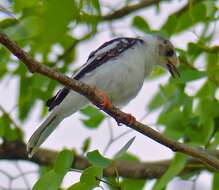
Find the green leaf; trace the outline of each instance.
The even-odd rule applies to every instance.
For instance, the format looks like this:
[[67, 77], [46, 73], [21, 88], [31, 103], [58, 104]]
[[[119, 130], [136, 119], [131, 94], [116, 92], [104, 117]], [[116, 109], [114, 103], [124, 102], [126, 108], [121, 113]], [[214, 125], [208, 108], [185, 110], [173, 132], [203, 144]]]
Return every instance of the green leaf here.
[[96, 10], [99, 16], [100, 14], [101, 16], [101, 7], [99, 1], [100, 0], [90, 0], [91, 3]]
[[44, 11], [44, 15], [41, 15], [43, 18], [39, 24], [40, 24], [41, 28], [41, 34], [37, 42], [41, 43], [41, 45], [49, 47], [52, 43], [56, 42], [67, 30], [68, 28], [68, 24], [75, 19], [77, 14], [78, 14], [76, 4], [74, 0], [61, 0], [63, 1], [57, 0], [49, 0], [44, 2], [44, 6], [45, 10]]
[[131, 146], [135, 139], [135, 137], [131, 138], [119, 151], [115, 154], [114, 158], [117, 158], [124, 154], [129, 148]]
[[[19, 120], [23, 121], [27, 118], [30, 111], [33, 108], [35, 100], [33, 96], [32, 95], [32, 91], [31, 86], [32, 88], [32, 81], [31, 77], [29, 77], [21, 76], [19, 82], [20, 82], [19, 87], [18, 107]], [[26, 72], [25, 70], [23, 74], [27, 73]], [[22, 69], [25, 69], [23, 66]]]
[[206, 98], [202, 98], [199, 103], [195, 111], [200, 117], [199, 123], [201, 124], [205, 124], [203, 123], [210, 121], [208, 120], [216, 117], [219, 115], [219, 102], [217, 100], [213, 99]]
[[33, 188], [33, 190], [58, 190], [61, 184], [62, 180], [64, 176], [61, 174], [56, 173], [54, 170], [52, 170], [50, 171], [41, 177], [36, 183]]
[[43, 190], [45, 189], [50, 190], [54, 190], [59, 189], [60, 186], [65, 175], [69, 170], [71, 167], [73, 160], [73, 154], [71, 151], [67, 150], [64, 150], [60, 152], [55, 162], [55, 164], [54, 169], [51, 170], [40, 177], [40, 178], [36, 183], [33, 188], [33, 190]]
[[120, 185], [122, 189], [123, 190], [143, 190], [144, 187], [146, 183], [146, 180], [142, 180], [132, 179], [124, 178], [120, 184]]
[[183, 113], [177, 108], [173, 109], [172, 109], [169, 111], [161, 113], [158, 119], [158, 123], [166, 126], [164, 133], [166, 135], [176, 140], [182, 137], [186, 128], [186, 122], [185, 124], [186, 119]]
[[80, 182], [79, 182], [75, 184], [74, 184], [68, 188], [66, 189], [69, 190], [93, 190], [93, 186], [89, 184]]
[[139, 159], [136, 155], [128, 153], [129, 152], [125, 152], [125, 153], [121, 155], [121, 156], [116, 159], [119, 160], [123, 160], [132, 161], [139, 162], [140, 160]]
[[81, 148], [83, 153], [87, 152], [90, 147], [91, 139], [90, 137], [89, 137], [85, 139], [83, 143], [82, 148]]
[[218, 190], [219, 184], [219, 172], [215, 172], [213, 176], [213, 179], [212, 190]]
[[176, 15], [174, 14], [169, 16], [167, 20], [163, 26], [162, 26], [161, 30], [165, 31], [168, 35], [176, 34], [186, 30], [191, 27], [200, 22], [206, 22], [206, 6], [200, 0], [200, 3], [197, 3], [181, 13], [182, 14]]
[[80, 178], [80, 182], [86, 184], [87, 184], [94, 188], [95, 187], [97, 187], [99, 185], [100, 181], [96, 179], [101, 179], [103, 174], [103, 169], [100, 167], [92, 166], [90, 167], [86, 169], [85, 169]]
[[87, 107], [81, 110], [81, 113], [87, 117], [89, 118], [87, 119], [82, 119], [83, 124], [88, 127], [91, 128], [95, 128], [99, 127], [101, 123], [105, 117], [104, 114], [97, 109], [92, 106], [87, 106]]
[[54, 171], [59, 174], [64, 175], [68, 172], [72, 165], [73, 161], [73, 152], [69, 150], [65, 149], [66, 150], [61, 151], [58, 156], [55, 162]]
[[144, 18], [143, 20], [143, 18], [139, 16], [135, 16], [132, 22], [132, 25], [139, 30], [143, 32], [148, 33], [150, 30], [150, 28], [148, 24], [145, 20]]
[[215, 3], [217, 2], [210, 0], [206, 0], [202, 3], [206, 6], [206, 17], [209, 18], [214, 16], [214, 14], [217, 10], [216, 4]]
[[109, 159], [104, 157], [100, 154], [98, 150], [93, 150], [95, 151], [89, 152], [87, 153], [87, 157], [90, 162], [95, 166], [100, 166], [98, 167], [104, 168], [108, 167], [111, 163], [112, 161]]
[[207, 72], [205, 71], [189, 70], [183, 70], [185, 71], [181, 71], [180, 74], [180, 78], [176, 79], [174, 79], [174, 82], [177, 83], [185, 83], [196, 80], [200, 79], [204, 77], [207, 77]]
[[150, 111], [152, 111], [159, 108], [160, 107], [164, 107], [162, 106], [170, 100], [168, 99], [171, 99], [176, 93], [177, 92], [176, 87], [174, 84], [170, 83], [168, 83], [168, 84], [164, 86], [160, 86], [159, 90], [158, 91], [154, 96], [147, 107]]
[[17, 11], [19, 11], [25, 8], [29, 8], [35, 6], [38, 1], [36, 0], [14, 0], [14, 9]]
[[38, 35], [39, 33], [39, 26], [38, 24], [39, 20], [36, 16], [32, 16], [30, 17], [26, 17], [16, 24], [12, 26], [5, 29], [4, 32], [8, 34], [7, 35], [14, 40], [20, 40], [29, 39], [34, 37]]
[[162, 177], [156, 181], [155, 185], [153, 186], [153, 190], [163, 190], [170, 181], [171, 180], [181, 172], [184, 168], [187, 161], [187, 156], [181, 153], [176, 153], [176, 154], [168, 169]]

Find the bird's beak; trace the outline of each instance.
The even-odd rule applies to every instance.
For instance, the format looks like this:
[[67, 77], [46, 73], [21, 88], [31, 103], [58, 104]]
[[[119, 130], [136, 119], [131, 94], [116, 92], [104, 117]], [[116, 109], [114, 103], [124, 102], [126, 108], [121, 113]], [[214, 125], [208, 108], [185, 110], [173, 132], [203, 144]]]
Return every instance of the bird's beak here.
[[167, 64], [166, 65], [168, 70], [174, 79], [177, 75], [177, 77], [180, 77], [180, 75], [179, 71], [178, 71], [176, 66], [178, 65], [178, 59], [175, 57], [171, 58], [173, 57], [169, 58], [168, 57]]

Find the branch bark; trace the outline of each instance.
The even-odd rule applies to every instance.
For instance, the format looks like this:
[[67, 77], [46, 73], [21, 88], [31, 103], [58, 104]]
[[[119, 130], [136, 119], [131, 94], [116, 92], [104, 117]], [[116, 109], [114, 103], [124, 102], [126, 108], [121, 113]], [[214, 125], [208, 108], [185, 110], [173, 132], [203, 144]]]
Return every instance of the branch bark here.
[[[50, 78], [58, 81], [69, 88], [79, 93], [89, 99], [93, 104], [97, 105], [101, 105], [102, 101], [101, 97], [99, 97], [97, 91], [91, 87], [86, 84], [66, 76], [36, 61], [32, 58], [14, 42], [9, 39], [7, 35], [0, 31], [0, 43], [3, 45], [21, 61], [23, 62], [32, 73], [37, 72], [35, 73], [41, 74]], [[129, 120], [129, 115], [123, 112], [114, 106], [112, 105], [107, 108], [103, 110], [117, 121], [135, 130], [148, 137], [165, 146], [169, 148], [173, 151], [176, 152], [176, 151], [184, 153], [195, 158], [199, 160], [203, 163], [215, 169], [219, 170], [219, 160], [215, 157], [209, 154], [203, 149], [197, 149], [171, 139], [166, 137], [148, 126], [136, 121], [131, 125], [129, 123], [128, 118]]]
[[[102, 21], [111, 21], [119, 19], [133, 13], [134, 12], [153, 5], [156, 5], [162, 2], [172, 2], [169, 0], [143, 0], [138, 3], [132, 5], [128, 5], [123, 7], [122, 8], [117, 10], [112, 13], [102, 16]], [[190, 3], [194, 5], [195, 4], [203, 0], [191, 0], [191, 2], [185, 5], [181, 8], [175, 12], [170, 15], [180, 16], [188, 9], [190, 5], [189, 5]]]
[[[130, 14], [134, 12], [144, 8], [147, 7], [152, 6], [150, 5], [155, 5], [162, 1], [163, 0], [143, 0], [138, 3], [132, 5], [128, 5], [117, 10], [112, 13], [106, 15], [102, 17], [103, 22], [104, 21], [108, 21], [112, 20], [121, 19], [121, 18]], [[167, 1], [169, 0], [164, 0]]]
[[[152, 162], [143, 162], [125, 161], [120, 160], [113, 163], [115, 164], [110, 166], [104, 170], [104, 176], [108, 177], [117, 175], [115, 171], [118, 171], [119, 176], [124, 177], [135, 179], [152, 179], [161, 177], [165, 172], [168, 168], [172, 160], [167, 160]], [[26, 150], [26, 144], [20, 141], [15, 141], [13, 142], [6, 142], [0, 146], [0, 159], [15, 160], [24, 160], [39, 164], [45, 166], [52, 166], [58, 154], [58, 152], [46, 149], [41, 149], [35, 154], [31, 160], [28, 158]], [[196, 172], [202, 170], [209, 170], [209, 168], [205, 166], [198, 161], [191, 158], [188, 162], [184, 170], [178, 175], [188, 174], [192, 172]], [[72, 166], [73, 169], [81, 170], [85, 169], [91, 165], [87, 159], [83, 157], [76, 154], [75, 156], [75, 160]], [[219, 151], [214, 151], [214, 155], [219, 156]]]

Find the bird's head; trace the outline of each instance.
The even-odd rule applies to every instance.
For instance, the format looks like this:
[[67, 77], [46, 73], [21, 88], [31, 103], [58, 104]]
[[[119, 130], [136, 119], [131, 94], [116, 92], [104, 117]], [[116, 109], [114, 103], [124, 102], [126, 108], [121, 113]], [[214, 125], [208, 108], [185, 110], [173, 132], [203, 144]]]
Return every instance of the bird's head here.
[[168, 70], [171, 74], [173, 77], [178, 76], [179, 77], [180, 75], [177, 69], [177, 67], [179, 63], [174, 47], [170, 41], [162, 37], [158, 36], [157, 35], [158, 53], [158, 60], [157, 60], [160, 66], [161, 66], [168, 69]]

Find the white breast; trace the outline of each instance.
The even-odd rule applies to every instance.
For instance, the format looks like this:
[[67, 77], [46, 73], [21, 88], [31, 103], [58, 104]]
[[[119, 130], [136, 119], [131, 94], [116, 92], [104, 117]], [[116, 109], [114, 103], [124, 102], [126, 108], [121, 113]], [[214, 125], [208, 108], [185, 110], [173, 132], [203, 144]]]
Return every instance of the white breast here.
[[129, 49], [116, 58], [111, 60], [110, 60], [86, 75], [81, 79], [85, 83], [96, 86], [108, 94], [113, 104], [120, 106], [128, 103], [131, 99], [135, 97], [141, 88], [143, 84], [145, 75], [145, 57], [142, 53], [141, 49], [138, 45], [134, 47]]

